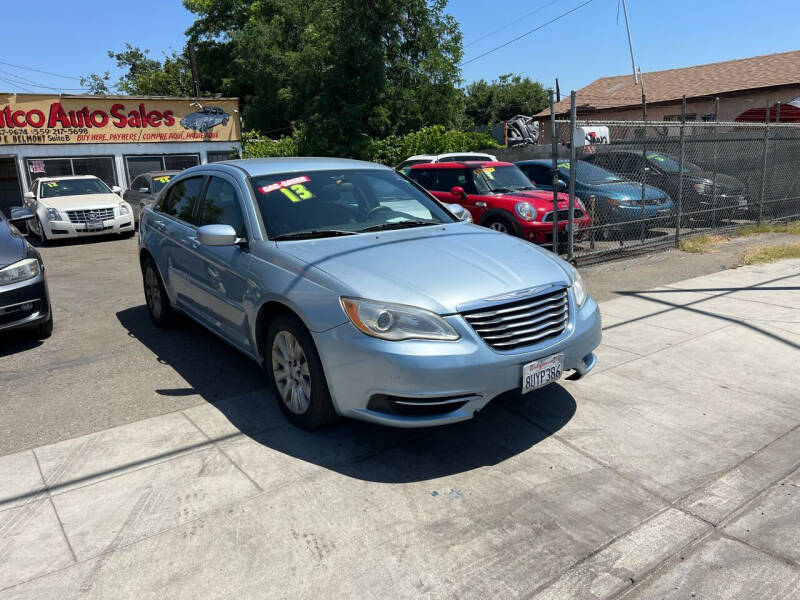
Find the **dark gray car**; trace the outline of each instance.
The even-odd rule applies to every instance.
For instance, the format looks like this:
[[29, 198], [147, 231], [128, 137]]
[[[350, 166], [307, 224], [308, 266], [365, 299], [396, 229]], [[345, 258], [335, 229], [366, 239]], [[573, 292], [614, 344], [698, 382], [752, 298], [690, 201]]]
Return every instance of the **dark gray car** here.
[[128, 190], [123, 193], [123, 199], [131, 205], [134, 213], [134, 222], [138, 223], [140, 213], [144, 207], [153, 203], [161, 190], [170, 180], [174, 176], [181, 171], [173, 170], [167, 171], [155, 171], [143, 173], [134, 178], [131, 182]]

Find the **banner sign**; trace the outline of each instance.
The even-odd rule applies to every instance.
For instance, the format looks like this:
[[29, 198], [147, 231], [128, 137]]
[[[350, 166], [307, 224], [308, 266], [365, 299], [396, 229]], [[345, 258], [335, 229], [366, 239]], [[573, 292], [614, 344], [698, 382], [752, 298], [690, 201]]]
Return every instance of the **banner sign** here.
[[54, 96], [31, 94], [0, 94], [0, 145], [25, 144], [128, 143], [214, 141], [242, 141], [237, 99], [160, 99], [125, 97], [76, 96]]

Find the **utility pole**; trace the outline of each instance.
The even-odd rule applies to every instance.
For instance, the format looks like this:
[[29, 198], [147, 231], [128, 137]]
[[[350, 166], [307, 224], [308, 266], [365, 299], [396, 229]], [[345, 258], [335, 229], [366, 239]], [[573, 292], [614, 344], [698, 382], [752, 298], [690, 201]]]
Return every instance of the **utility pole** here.
[[199, 90], [199, 84], [196, 63], [195, 50], [195, 46], [190, 41], [189, 46], [189, 51], [191, 70], [194, 88], [195, 95], [195, 99], [198, 99], [200, 95]]
[[626, 0], [621, 0], [623, 9], [629, 45], [632, 67], [633, 76], [635, 85], [639, 85], [638, 84], [637, 70], [635, 62], [631, 36], [628, 16], [626, 4]]

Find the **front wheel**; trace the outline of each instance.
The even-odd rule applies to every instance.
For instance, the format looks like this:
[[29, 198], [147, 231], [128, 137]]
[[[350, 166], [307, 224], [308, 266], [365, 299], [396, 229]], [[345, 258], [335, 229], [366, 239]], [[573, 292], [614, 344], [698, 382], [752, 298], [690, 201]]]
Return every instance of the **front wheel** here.
[[483, 226], [499, 232], [511, 235], [515, 235], [515, 229], [508, 219], [501, 217], [491, 217], [484, 222]]
[[47, 245], [49, 241], [46, 234], [43, 226], [38, 216], [35, 218], [36, 223], [36, 227], [35, 231], [38, 238], [39, 237], [40, 241], [43, 246]]
[[336, 417], [320, 359], [311, 336], [301, 321], [293, 315], [281, 315], [270, 324], [264, 346], [266, 367], [274, 389], [279, 406], [290, 422], [302, 429], [314, 429], [332, 422]]

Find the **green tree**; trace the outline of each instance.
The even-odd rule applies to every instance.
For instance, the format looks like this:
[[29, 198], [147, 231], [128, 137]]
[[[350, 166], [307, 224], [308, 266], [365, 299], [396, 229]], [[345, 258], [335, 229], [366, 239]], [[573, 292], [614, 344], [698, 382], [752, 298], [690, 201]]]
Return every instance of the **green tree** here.
[[502, 74], [498, 79], [491, 82], [481, 79], [472, 83], [466, 87], [465, 92], [466, 116], [475, 124], [487, 124], [506, 120], [518, 114], [532, 115], [542, 110], [548, 106], [548, 96], [546, 91], [540, 83], [516, 74]]
[[[151, 58], [148, 50], [126, 43], [123, 52], [108, 51], [109, 58], [114, 59], [118, 68], [123, 69], [123, 75], [114, 87], [123, 94], [165, 96], [194, 96], [189, 60], [185, 56], [174, 51], [170, 54], [165, 54], [163, 61]], [[81, 78], [81, 85], [87, 86], [93, 94], [107, 94], [112, 92], [108, 85], [109, 73], [105, 71], [104, 75], [92, 74]]]
[[196, 49], [202, 87], [241, 98], [246, 125], [271, 135], [290, 132], [294, 125], [302, 153], [365, 156], [371, 138], [402, 134], [433, 124], [454, 125], [463, 111], [462, 95], [458, 89], [461, 36], [457, 22], [445, 12], [446, 0], [262, 0], [254, 3], [241, 0], [184, 0], [184, 5], [198, 17], [187, 33]]

